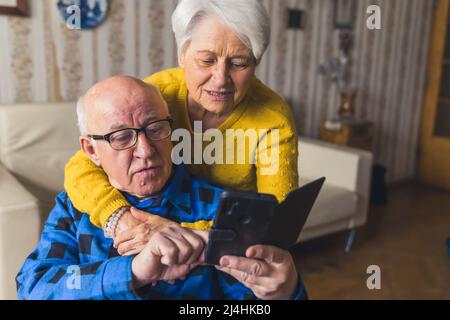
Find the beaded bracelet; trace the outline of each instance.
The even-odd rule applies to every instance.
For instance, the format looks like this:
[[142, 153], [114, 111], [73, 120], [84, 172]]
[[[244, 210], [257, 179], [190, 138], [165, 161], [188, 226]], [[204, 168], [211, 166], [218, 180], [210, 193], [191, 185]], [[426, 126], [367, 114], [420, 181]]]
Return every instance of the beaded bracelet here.
[[103, 227], [105, 237], [110, 238], [114, 238], [115, 234], [115, 230], [120, 219], [130, 208], [131, 207], [125, 206], [124, 206], [114, 212], [109, 218], [105, 224], [104, 229]]

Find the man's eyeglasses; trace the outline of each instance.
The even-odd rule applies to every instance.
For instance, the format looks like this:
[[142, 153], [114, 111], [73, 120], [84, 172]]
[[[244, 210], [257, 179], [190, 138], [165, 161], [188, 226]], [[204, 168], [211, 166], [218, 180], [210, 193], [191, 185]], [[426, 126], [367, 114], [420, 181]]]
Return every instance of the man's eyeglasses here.
[[138, 129], [134, 128], [127, 128], [118, 130], [105, 135], [86, 135], [95, 140], [104, 140], [108, 142], [113, 149], [118, 150], [123, 150], [128, 149], [133, 147], [137, 144], [139, 132], [144, 132], [148, 140], [157, 141], [163, 140], [167, 138], [171, 135], [173, 122], [172, 118], [168, 117], [166, 119], [162, 119], [150, 122], [143, 127]]

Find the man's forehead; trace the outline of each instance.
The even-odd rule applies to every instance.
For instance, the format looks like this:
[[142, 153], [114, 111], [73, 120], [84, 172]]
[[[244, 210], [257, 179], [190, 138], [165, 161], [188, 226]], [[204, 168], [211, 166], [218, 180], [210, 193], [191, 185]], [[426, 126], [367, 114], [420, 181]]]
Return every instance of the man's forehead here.
[[128, 77], [122, 77], [116, 76], [99, 82], [89, 89], [85, 96], [85, 100], [89, 102], [88, 104], [99, 105], [107, 104], [109, 106], [127, 107], [128, 106], [148, 104], [158, 104], [160, 99], [156, 91], [157, 89], [146, 84], [140, 80]]
[[91, 128], [100, 130], [115, 129], [140, 125], [155, 119], [168, 116], [167, 109], [161, 96], [155, 87], [149, 86], [140, 80], [128, 77], [121, 77], [117, 76], [102, 81], [93, 86], [86, 94], [85, 99], [85, 105]]
[[107, 130], [112, 131], [125, 128], [141, 126], [154, 120], [164, 118], [168, 116], [167, 110], [162, 102], [153, 100], [146, 101], [135, 101], [123, 100], [107, 101], [103, 100], [98, 102], [92, 111], [93, 113], [90, 117], [91, 126], [100, 130]]
[[115, 115], [112, 115], [113, 120], [109, 121], [109, 130], [117, 130], [130, 127], [138, 123], [139, 125], [143, 125], [155, 120], [163, 118], [161, 112], [158, 113], [150, 109], [146, 108], [139, 112], [133, 112], [132, 114], [128, 113], [123, 110]]

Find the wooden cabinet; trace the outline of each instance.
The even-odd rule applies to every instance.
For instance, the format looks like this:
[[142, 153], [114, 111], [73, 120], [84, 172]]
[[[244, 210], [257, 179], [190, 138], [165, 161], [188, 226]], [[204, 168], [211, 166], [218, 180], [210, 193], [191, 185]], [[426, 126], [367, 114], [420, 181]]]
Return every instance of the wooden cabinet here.
[[322, 122], [320, 126], [320, 139], [324, 141], [361, 149], [372, 151], [373, 147], [374, 125], [371, 121], [351, 120], [345, 120], [343, 121], [332, 121], [334, 122], [326, 121]]

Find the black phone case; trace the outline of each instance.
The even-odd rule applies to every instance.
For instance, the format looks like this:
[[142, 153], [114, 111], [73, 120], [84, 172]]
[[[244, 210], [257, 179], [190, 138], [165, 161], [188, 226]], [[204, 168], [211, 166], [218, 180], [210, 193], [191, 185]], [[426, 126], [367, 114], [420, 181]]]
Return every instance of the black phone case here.
[[262, 243], [266, 237], [269, 227], [268, 221], [271, 221], [278, 203], [276, 198], [272, 195], [226, 191], [222, 193], [214, 223], [209, 235], [209, 244], [206, 249], [206, 263], [211, 264], [218, 265], [220, 258], [224, 255], [245, 256], [246, 249], [250, 246]]
[[279, 204], [273, 195], [262, 194], [247, 192], [238, 192], [226, 191], [222, 193], [213, 225], [209, 235], [209, 242], [205, 254], [206, 264], [219, 265], [220, 258], [225, 255], [244, 256], [248, 247], [257, 244], [273, 245], [285, 249], [294, 245], [303, 227], [326, 178], [320, 178], [289, 193], [285, 200]]

